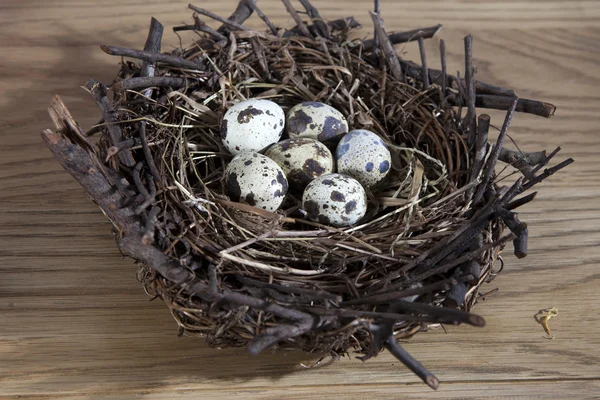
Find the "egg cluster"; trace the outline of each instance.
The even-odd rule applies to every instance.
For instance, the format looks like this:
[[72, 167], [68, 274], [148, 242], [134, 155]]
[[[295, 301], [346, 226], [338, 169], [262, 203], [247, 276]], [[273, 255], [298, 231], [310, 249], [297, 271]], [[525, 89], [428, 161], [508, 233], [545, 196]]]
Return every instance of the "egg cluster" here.
[[[272, 101], [261, 99], [250, 99], [238, 103], [228, 109], [222, 120], [220, 132], [223, 145], [234, 157], [225, 169], [226, 191], [233, 201], [241, 202], [270, 211], [275, 211], [280, 207], [288, 191], [295, 194], [302, 194], [302, 208], [309, 219], [328, 225], [347, 226], [355, 224], [367, 213], [367, 200], [365, 188], [369, 188], [383, 180], [391, 168], [391, 155], [386, 145], [380, 137], [371, 131], [360, 129], [349, 131], [346, 119], [338, 110], [319, 102], [303, 102], [291, 108], [286, 115], [281, 107]], [[281, 141], [284, 131], [288, 138]], [[333, 157], [330, 148], [335, 149]]]

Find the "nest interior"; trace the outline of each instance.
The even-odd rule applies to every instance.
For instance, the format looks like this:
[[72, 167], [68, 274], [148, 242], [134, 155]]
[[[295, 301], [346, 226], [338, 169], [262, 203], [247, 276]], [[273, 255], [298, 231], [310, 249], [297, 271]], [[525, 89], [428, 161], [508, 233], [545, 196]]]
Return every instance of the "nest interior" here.
[[[517, 196], [570, 163], [570, 159], [541, 171], [556, 153], [513, 151], [503, 146], [515, 110], [550, 117], [555, 110], [551, 104], [518, 98], [513, 91], [475, 80], [471, 57], [471, 37], [465, 38], [465, 79], [446, 74], [444, 41], [441, 42], [442, 70], [428, 68], [422, 41], [437, 33], [440, 26], [387, 34], [379, 12], [371, 13], [375, 38], [349, 40], [349, 33], [360, 26], [353, 17], [325, 22], [309, 1], [301, 1], [311, 21], [305, 22], [287, 0], [283, 2], [298, 25], [287, 31], [274, 26], [253, 1], [243, 0], [228, 20], [192, 5], [193, 24], [173, 28], [196, 32], [197, 38], [187, 47], [161, 54], [162, 25], [153, 18], [144, 50], [102, 45], [104, 52], [137, 60], [122, 62], [120, 72], [108, 91], [105, 85], [92, 79], [85, 85], [102, 111], [102, 120], [87, 132], [80, 128], [57, 96], [50, 109], [58, 133], [47, 130], [42, 135], [62, 166], [74, 176], [113, 223], [120, 250], [140, 262], [138, 276], [148, 294], [161, 298], [169, 308], [182, 334], [204, 336], [212, 347], [246, 346], [254, 354], [269, 347], [298, 348], [310, 353], [338, 356], [354, 351], [367, 360], [385, 347], [432, 387], [437, 387], [437, 379], [407, 353], [398, 343], [433, 324], [458, 324], [485, 325], [482, 317], [468, 313], [480, 296], [479, 287], [493, 278], [504, 243], [512, 240], [516, 256], [527, 255], [527, 227], [513, 210], [534, 199], [535, 194]], [[380, 135], [392, 152], [392, 170], [386, 179], [368, 192], [368, 213], [356, 226], [337, 228], [306, 219], [297, 193], [290, 193], [279, 211], [270, 212], [228, 199], [223, 177], [225, 167], [232, 157], [221, 143], [219, 124], [224, 112], [237, 101], [252, 98], [271, 99], [286, 109], [302, 101], [321, 101], [344, 113], [351, 129], [368, 129]], [[494, 108], [508, 111], [497, 141], [488, 144], [489, 115], [476, 113], [477, 108]], [[421, 51], [421, 65], [399, 58], [392, 45], [417, 40]], [[503, 187], [494, 170], [500, 160], [522, 176]], [[242, 25], [255, 11], [268, 28], [263, 33]], [[202, 16], [224, 22], [218, 31], [207, 26]], [[95, 145], [90, 142], [93, 135], [100, 137]]]

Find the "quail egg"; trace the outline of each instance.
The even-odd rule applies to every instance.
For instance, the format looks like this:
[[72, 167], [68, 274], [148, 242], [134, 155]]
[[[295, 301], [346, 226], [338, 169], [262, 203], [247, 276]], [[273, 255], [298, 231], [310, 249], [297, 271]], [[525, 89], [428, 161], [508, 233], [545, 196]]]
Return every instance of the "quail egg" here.
[[309, 183], [303, 194], [302, 201], [302, 207], [306, 212], [309, 219], [328, 225], [339, 226], [348, 226], [356, 223], [364, 216], [367, 210], [367, 200], [365, 190], [358, 181], [353, 178], [346, 175], [335, 173], [320, 176]]
[[278, 142], [282, 135], [284, 128], [284, 124], [285, 114], [281, 107], [272, 101], [260, 99], [250, 99], [238, 103], [229, 108], [225, 114], [221, 122], [220, 133], [223, 144], [231, 154], [236, 155], [240, 153], [247, 152], [259, 151], [274, 143]]
[[299, 137], [282, 141], [274, 145], [267, 150], [265, 155], [273, 160], [282, 168], [288, 179], [291, 188], [301, 190], [305, 188], [308, 183], [319, 176], [333, 172], [334, 163], [332, 154], [326, 146], [316, 140], [308, 138]]
[[350, 131], [339, 143], [336, 150], [336, 160], [338, 172], [351, 176], [357, 180], [366, 188], [370, 187], [381, 181], [386, 176], [390, 169], [391, 163], [391, 155], [389, 149], [380, 137], [371, 131], [362, 129]]
[[288, 190], [288, 181], [282, 169], [273, 161], [267, 157], [258, 153], [243, 153], [238, 155], [233, 158], [226, 168], [225, 175], [227, 192], [232, 201], [246, 203], [252, 206], [270, 211], [275, 211], [280, 207]]
[[299, 137], [308, 137], [324, 142], [336, 140], [348, 132], [348, 125], [344, 116], [337, 110], [328, 105], [318, 102], [303, 102], [291, 108], [287, 115], [287, 132], [290, 138]]

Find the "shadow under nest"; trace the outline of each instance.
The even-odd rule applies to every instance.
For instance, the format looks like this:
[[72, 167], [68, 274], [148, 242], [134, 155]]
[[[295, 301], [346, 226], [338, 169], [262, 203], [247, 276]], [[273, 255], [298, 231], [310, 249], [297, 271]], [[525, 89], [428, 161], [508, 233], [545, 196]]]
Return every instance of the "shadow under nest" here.
[[[466, 80], [446, 74], [442, 40], [442, 71], [427, 68], [423, 40], [434, 35], [440, 26], [387, 35], [380, 16], [372, 12], [376, 39], [349, 40], [348, 33], [359, 25], [352, 17], [326, 23], [308, 1], [301, 1], [313, 23], [307, 25], [287, 1], [283, 2], [298, 25], [287, 32], [275, 27], [252, 1], [243, 0], [229, 20], [193, 6], [194, 23], [173, 30], [193, 30], [200, 36], [191, 45], [168, 54], [159, 53], [163, 27], [153, 18], [144, 51], [103, 45], [106, 53], [142, 60], [123, 62], [119, 76], [112, 85], [112, 101], [104, 84], [90, 79], [86, 86], [104, 114], [98, 125], [84, 133], [57, 97], [49, 110], [59, 132], [44, 131], [43, 137], [59, 161], [75, 177], [114, 224], [121, 251], [140, 262], [139, 278], [149, 294], [163, 299], [180, 327], [180, 334], [205, 336], [212, 347], [245, 346], [254, 354], [274, 345], [338, 357], [353, 350], [367, 360], [385, 347], [435, 389], [439, 381], [399, 346], [397, 339], [408, 338], [432, 324], [469, 324], [483, 327], [484, 319], [468, 312], [478, 299], [480, 286], [493, 278], [495, 265], [505, 242], [512, 240], [518, 257], [526, 256], [527, 227], [512, 210], [534, 199], [535, 194], [515, 197], [573, 161], [569, 160], [538, 173], [558, 151], [525, 153], [504, 148], [503, 144], [514, 110], [550, 117], [555, 109], [550, 104], [516, 98], [514, 91], [475, 81], [471, 58], [471, 37], [465, 38]], [[367, 192], [369, 204], [366, 216], [354, 226], [341, 229], [308, 220], [301, 208], [298, 193], [290, 192], [278, 213], [231, 201], [225, 194], [223, 170], [232, 157], [222, 145], [218, 123], [227, 108], [241, 100], [259, 97], [273, 100], [286, 110], [302, 101], [321, 101], [345, 114], [350, 129], [369, 129], [381, 137], [392, 152], [392, 170], [385, 180]], [[484, 114], [476, 117], [476, 106], [508, 110], [498, 141], [492, 145], [487, 140], [490, 117]], [[413, 40], [419, 41], [422, 66], [398, 58], [392, 45]], [[494, 172], [498, 159], [516, 168], [523, 175], [510, 186], [499, 186]], [[255, 10], [271, 31], [258, 32], [241, 25]], [[219, 30], [210, 29], [198, 14], [225, 22]], [[101, 135], [97, 147], [87, 139], [94, 134]], [[505, 226], [512, 232], [502, 236]]]

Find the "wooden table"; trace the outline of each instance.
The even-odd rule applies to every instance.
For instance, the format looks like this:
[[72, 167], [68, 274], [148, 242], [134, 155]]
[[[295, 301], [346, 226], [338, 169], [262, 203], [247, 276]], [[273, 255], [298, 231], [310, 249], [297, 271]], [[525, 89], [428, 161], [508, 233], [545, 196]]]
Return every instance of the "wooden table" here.
[[[184, 1], [150, 1], [4, 0], [0, 6], [0, 152], [0, 398], [220, 399], [237, 398], [281, 399], [444, 398], [596, 398], [600, 393], [600, 320], [598, 288], [600, 281], [600, 182], [598, 175], [600, 108], [600, 3], [596, 1], [443, 1], [417, 2], [383, 1], [382, 8], [388, 30], [404, 30], [443, 23], [444, 31], [428, 44], [430, 65], [439, 64], [436, 47], [440, 36], [447, 41], [450, 71], [463, 70], [463, 36], [472, 32], [479, 79], [514, 88], [520, 96], [549, 101], [559, 106], [555, 117], [549, 120], [517, 114], [510, 132], [524, 150], [564, 148], [560, 158], [574, 157], [577, 163], [541, 185], [537, 200], [520, 214], [530, 227], [530, 255], [522, 261], [506, 254], [507, 268], [489, 287], [501, 289], [475, 309], [488, 320], [486, 328], [452, 327], [417, 335], [405, 347], [443, 380], [440, 389], [434, 393], [386, 353], [365, 363], [350, 358], [314, 369], [304, 369], [301, 363], [312, 363], [316, 359], [295, 353], [249, 356], [241, 349], [216, 350], [206, 347], [201, 339], [176, 337], [176, 325], [161, 301], [150, 302], [137, 281], [132, 261], [120, 257], [110, 231], [110, 225], [70, 176], [64, 173], [40, 140], [41, 129], [51, 126], [46, 110], [52, 95], [59, 93], [85, 128], [98, 121], [99, 113], [89, 96], [80, 87], [90, 76], [111, 83], [120, 60], [103, 54], [98, 47], [102, 43], [142, 48], [150, 17], [155, 15], [167, 27], [191, 20]], [[352, 14], [366, 25], [364, 35], [372, 31], [367, 11], [373, 2], [361, 0], [313, 0], [326, 19]], [[549, 323], [557, 338], [549, 341], [534, 316], [538, 310], [557, 306], [560, 314]], [[291, 26], [291, 20], [278, 0], [261, 0], [262, 8], [281, 26]], [[226, 17], [234, 7], [233, 0], [202, 2], [202, 6]], [[398, 47], [417, 61], [416, 43]], [[176, 46], [177, 38], [168, 28], [165, 43]], [[492, 113], [492, 123], [501, 124], [502, 113]], [[247, 25], [259, 27], [260, 21], [254, 16]]]

